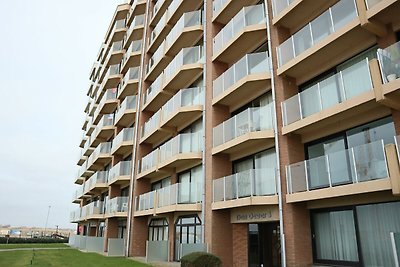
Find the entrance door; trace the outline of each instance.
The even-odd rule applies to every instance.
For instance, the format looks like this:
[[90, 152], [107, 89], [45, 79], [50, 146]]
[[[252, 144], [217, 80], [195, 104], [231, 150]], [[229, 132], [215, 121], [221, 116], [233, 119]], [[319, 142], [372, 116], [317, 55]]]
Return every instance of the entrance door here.
[[279, 223], [277, 222], [268, 223], [250, 224], [248, 229], [249, 237], [248, 253], [249, 265], [251, 267], [281, 267], [281, 255], [280, 238]]

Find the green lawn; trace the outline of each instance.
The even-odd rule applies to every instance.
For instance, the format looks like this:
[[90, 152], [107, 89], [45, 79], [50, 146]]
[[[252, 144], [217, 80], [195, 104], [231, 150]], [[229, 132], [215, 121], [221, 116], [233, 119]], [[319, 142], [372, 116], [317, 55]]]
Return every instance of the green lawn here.
[[52, 248], [69, 247], [65, 244], [61, 243], [42, 243], [34, 244], [28, 243], [30, 244], [0, 244], [0, 249], [6, 249], [25, 248]]
[[33, 266], [42, 267], [100, 267], [148, 267], [148, 265], [123, 258], [124, 257], [108, 257], [95, 253], [85, 253], [75, 249], [67, 249], [65, 250], [36, 250], [33, 255], [33, 251], [6, 251], [0, 252], [0, 266], [19, 267], [29, 267], [31, 262], [32, 256], [33, 258]]

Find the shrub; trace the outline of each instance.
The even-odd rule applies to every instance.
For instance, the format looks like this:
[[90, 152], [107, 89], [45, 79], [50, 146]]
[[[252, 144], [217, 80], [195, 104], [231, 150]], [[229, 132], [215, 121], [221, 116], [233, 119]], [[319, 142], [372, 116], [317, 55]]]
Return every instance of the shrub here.
[[[63, 239], [47, 238], [19, 238], [11, 237], [8, 239], [8, 243], [11, 244], [23, 244], [42, 243], [68, 243], [68, 238]], [[7, 242], [7, 238], [5, 237], [0, 237], [0, 244], [6, 244]]]
[[222, 261], [216, 256], [212, 254], [204, 252], [195, 252], [188, 254], [181, 258], [181, 267], [218, 267], [222, 266]]

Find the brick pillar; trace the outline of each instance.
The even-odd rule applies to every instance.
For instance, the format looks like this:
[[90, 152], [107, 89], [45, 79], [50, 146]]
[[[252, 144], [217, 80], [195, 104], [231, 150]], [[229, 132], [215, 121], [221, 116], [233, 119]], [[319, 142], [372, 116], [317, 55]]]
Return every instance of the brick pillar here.
[[174, 257], [175, 249], [179, 249], [180, 248], [175, 248], [175, 220], [174, 215], [173, 213], [166, 216], [166, 218], [168, 222], [168, 237], [169, 245], [168, 243], [169, 249], [169, 261], [174, 261]]
[[232, 224], [232, 228], [233, 250], [233, 267], [238, 267], [247, 266], [248, 264], [248, 224]]
[[118, 236], [118, 219], [116, 218], [109, 218], [107, 219], [106, 220], [106, 230], [104, 236], [104, 251], [107, 252], [108, 250], [108, 239], [111, 238], [117, 238]]
[[[283, 219], [286, 248], [286, 261], [288, 267], [300, 267], [311, 266], [313, 262], [310, 221], [309, 212], [305, 203], [297, 204], [290, 204], [286, 203], [286, 177], [285, 166], [289, 164], [301, 161], [305, 159], [304, 148], [300, 136], [293, 134], [282, 136], [282, 125], [283, 127], [281, 108], [281, 102], [298, 93], [298, 89], [296, 84], [296, 80], [289, 77], [285, 77], [277, 76], [276, 71], [278, 67], [276, 50], [274, 49], [269, 53], [272, 54], [275, 83], [276, 103], [276, 116], [278, 125], [280, 157], [280, 168], [283, 209]], [[272, 47], [276, 47], [283, 42], [291, 35], [288, 29], [276, 26], [272, 26], [272, 18], [270, 15], [271, 35], [271, 39]], [[269, 6], [269, 13], [272, 14], [271, 4]]]

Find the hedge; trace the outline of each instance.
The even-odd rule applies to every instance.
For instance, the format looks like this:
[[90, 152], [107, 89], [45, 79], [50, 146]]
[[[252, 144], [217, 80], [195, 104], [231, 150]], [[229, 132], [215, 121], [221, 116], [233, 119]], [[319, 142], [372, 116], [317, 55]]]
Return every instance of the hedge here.
[[[68, 243], [68, 238], [63, 239], [47, 238], [19, 238], [11, 237], [9, 238], [8, 239], [8, 243], [11, 244], [23, 244], [42, 243]], [[0, 244], [7, 244], [7, 238], [5, 237], [0, 237]]]
[[216, 256], [212, 254], [204, 252], [195, 252], [188, 254], [181, 258], [181, 267], [218, 267], [222, 266], [222, 261]]

